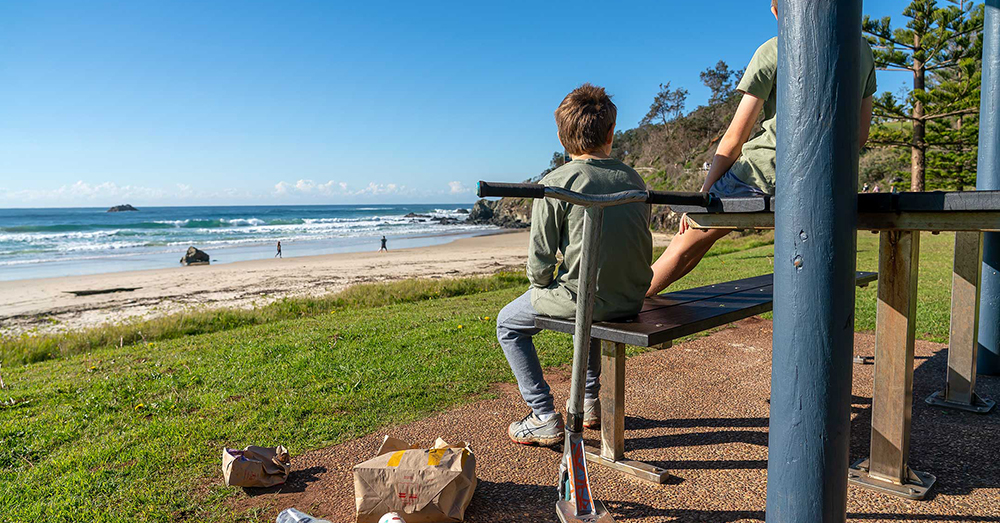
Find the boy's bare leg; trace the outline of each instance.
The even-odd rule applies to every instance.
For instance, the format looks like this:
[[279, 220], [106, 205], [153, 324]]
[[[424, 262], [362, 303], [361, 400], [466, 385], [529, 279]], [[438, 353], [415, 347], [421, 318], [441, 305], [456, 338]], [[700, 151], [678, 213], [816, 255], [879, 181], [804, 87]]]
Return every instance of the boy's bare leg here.
[[729, 233], [731, 231], [724, 229], [695, 229], [691, 228], [674, 236], [667, 248], [657, 261], [652, 265], [653, 271], [653, 276], [647, 296], [651, 296], [657, 294], [688, 273], [698, 264], [714, 243]]

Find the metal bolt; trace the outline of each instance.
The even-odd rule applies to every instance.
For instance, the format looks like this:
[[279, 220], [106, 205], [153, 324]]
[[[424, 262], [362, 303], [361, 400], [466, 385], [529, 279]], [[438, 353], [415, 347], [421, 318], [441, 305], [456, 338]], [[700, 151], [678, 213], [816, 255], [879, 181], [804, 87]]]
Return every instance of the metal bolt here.
[[804, 263], [801, 255], [796, 255], [793, 259], [793, 264], [797, 269], [801, 269]]

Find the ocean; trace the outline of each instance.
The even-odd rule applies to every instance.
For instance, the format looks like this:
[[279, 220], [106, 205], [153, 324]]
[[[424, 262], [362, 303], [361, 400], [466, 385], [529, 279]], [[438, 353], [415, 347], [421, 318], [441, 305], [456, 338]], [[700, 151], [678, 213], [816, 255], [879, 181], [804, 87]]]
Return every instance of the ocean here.
[[273, 257], [279, 240], [285, 257], [347, 252], [378, 251], [382, 234], [388, 238], [388, 249], [428, 246], [489, 232], [496, 227], [464, 223], [471, 205], [410, 204], [406, 205], [313, 205], [291, 206], [143, 207], [136, 211], [110, 213], [104, 208], [0, 209], [0, 280], [7, 280], [89, 274], [145, 269], [176, 267], [190, 245], [210, 254], [213, 264]]

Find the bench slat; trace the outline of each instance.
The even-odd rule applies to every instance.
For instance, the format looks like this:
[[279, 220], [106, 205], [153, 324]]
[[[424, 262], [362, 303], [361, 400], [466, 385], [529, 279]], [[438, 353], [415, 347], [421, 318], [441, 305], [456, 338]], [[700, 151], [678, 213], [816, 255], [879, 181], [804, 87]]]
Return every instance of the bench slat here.
[[749, 278], [667, 293], [645, 299], [641, 312], [667, 307], [674, 306], [716, 297], [754, 288], [773, 284], [773, 273]]
[[[689, 335], [770, 311], [773, 305], [773, 275], [769, 274], [751, 278], [674, 292], [647, 299], [642, 311], [635, 317], [621, 320], [595, 323], [592, 327], [592, 336], [602, 340], [642, 347], [651, 347]], [[572, 334], [574, 330], [574, 321], [547, 317], [537, 317], [535, 327]], [[877, 279], [877, 272], [857, 272], [856, 284], [865, 285]]]

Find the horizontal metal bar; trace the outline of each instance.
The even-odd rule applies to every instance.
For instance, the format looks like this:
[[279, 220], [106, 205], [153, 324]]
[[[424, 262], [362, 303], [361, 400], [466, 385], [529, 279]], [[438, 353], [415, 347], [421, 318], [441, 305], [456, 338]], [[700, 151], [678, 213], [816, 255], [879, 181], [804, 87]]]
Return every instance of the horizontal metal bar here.
[[604, 207], [624, 204], [628, 203], [645, 202], [649, 196], [647, 191], [633, 190], [601, 195], [582, 194], [559, 187], [545, 186], [545, 197], [553, 198], [576, 205], [590, 207]]
[[[859, 213], [857, 228], [861, 230], [900, 230], [925, 231], [1000, 231], [1000, 209], [989, 211], [914, 212], [888, 213]], [[765, 230], [774, 228], [774, 212], [757, 212], [755, 213], [720, 213], [688, 214], [688, 219], [694, 228], [705, 229], [758, 229]]]
[[[957, 191], [949, 192], [936, 191], [930, 192], [884, 193], [863, 193], [858, 195], [858, 213], [941, 212], [972, 211], [1000, 211], [1000, 191]], [[772, 211], [776, 208], [774, 196], [751, 198], [728, 198], [714, 199], [709, 206], [671, 206], [672, 210], [679, 213], [699, 214], [724, 212], [731, 213], [747, 213]]]
[[703, 213], [745, 213], [764, 212], [773, 210], [773, 197], [767, 196], [759, 197], [735, 198], [713, 198], [709, 206], [675, 205], [670, 206], [671, 210], [677, 213], [690, 213], [694, 214]]

